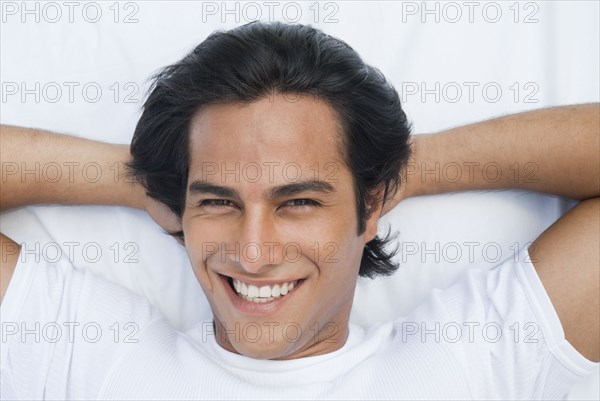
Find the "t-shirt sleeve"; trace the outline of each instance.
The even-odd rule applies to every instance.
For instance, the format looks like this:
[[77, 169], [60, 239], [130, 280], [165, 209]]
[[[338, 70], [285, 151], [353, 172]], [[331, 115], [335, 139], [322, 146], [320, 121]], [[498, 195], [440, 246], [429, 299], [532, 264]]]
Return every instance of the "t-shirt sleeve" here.
[[469, 269], [461, 279], [447, 289], [434, 289], [429, 299], [418, 307], [402, 324], [403, 331], [409, 328], [411, 335], [419, 335], [423, 344], [432, 341], [443, 344], [456, 362], [457, 368], [463, 371], [474, 399], [547, 400], [564, 398], [574, 385], [594, 371], [599, 364], [589, 360], [579, 353], [565, 338], [559, 318], [526, 250], [522, 251], [492, 269]]
[[162, 317], [144, 298], [85, 269], [76, 269], [66, 258], [55, 261], [44, 260], [44, 255], [39, 252], [34, 254], [21, 253], [0, 309], [2, 333], [0, 360], [0, 375], [1, 399], [61, 399], [95, 399], [111, 368], [120, 355], [135, 343], [148, 323]]

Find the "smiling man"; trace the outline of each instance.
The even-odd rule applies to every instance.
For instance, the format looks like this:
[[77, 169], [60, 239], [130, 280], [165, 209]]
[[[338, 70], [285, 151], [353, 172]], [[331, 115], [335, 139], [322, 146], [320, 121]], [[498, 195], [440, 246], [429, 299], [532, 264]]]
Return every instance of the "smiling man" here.
[[[107, 168], [117, 161], [128, 164], [141, 184], [102, 177], [99, 182], [35, 183], [8, 176], [1, 190], [2, 210], [35, 203], [116, 204], [144, 209], [185, 245], [195, 274], [212, 308], [213, 320], [178, 333], [145, 299], [84, 271], [78, 271], [66, 261], [51, 263], [19, 256], [19, 246], [9, 238], [2, 236], [2, 398], [119, 399], [489, 399], [561, 399], [573, 384], [590, 372], [599, 358], [599, 192], [599, 105], [573, 106], [533, 111], [413, 139], [396, 91], [375, 68], [367, 66], [348, 45], [308, 26], [252, 23], [227, 32], [214, 33], [184, 59], [158, 73], [130, 148], [12, 127], [2, 127], [2, 163], [94, 161]], [[348, 323], [357, 278], [391, 274], [395, 269], [388, 246], [392, 239], [377, 237], [378, 217], [406, 197], [471, 189], [496, 189], [514, 187], [578, 198], [582, 202], [545, 231], [515, 263], [511, 259], [489, 271], [473, 269], [453, 287], [435, 294], [408, 317], [365, 329]], [[465, 161], [496, 162], [503, 168], [526, 161], [539, 165], [538, 182], [517, 185], [508, 178], [495, 181], [421, 182], [404, 173], [411, 151], [417, 166], [453, 162], [466, 167]], [[133, 324], [139, 329], [135, 342], [115, 342], [106, 335], [91, 342], [77, 336], [50, 343], [16, 335], [18, 327], [35, 327], [35, 321], [74, 325], [93, 320], [99, 327]], [[503, 328], [534, 326], [536, 335], [527, 342], [505, 334], [490, 341], [481, 331], [452, 341], [409, 335], [415, 327], [453, 324]], [[534, 264], [520, 261], [535, 253]]]
[[[189, 185], [182, 221], [188, 251], [193, 267], [213, 310], [218, 336], [224, 348], [255, 358], [287, 359], [330, 352], [342, 346], [347, 336], [347, 325], [364, 245], [376, 235], [378, 214], [372, 213], [367, 222], [365, 232], [358, 235], [356, 203], [346, 201], [355, 198], [352, 174], [343, 162], [340, 152], [341, 133], [333, 110], [326, 103], [302, 96], [292, 101], [281, 95], [246, 104], [213, 105], [198, 113], [190, 125], [189, 149], [192, 156], [188, 179]], [[335, 175], [328, 179], [316, 176], [318, 166], [335, 166]], [[238, 342], [230, 340], [243, 326], [261, 330], [241, 337]], [[206, 170], [217, 165], [225, 174], [209, 174]], [[286, 331], [298, 341], [284, 341]], [[221, 333], [234, 333], [230, 337]], [[252, 342], [245, 339], [250, 334]]]
[[257, 358], [288, 359], [330, 352], [342, 347], [348, 334], [348, 323], [357, 277], [393, 273], [394, 267], [384, 248], [386, 242], [375, 237], [383, 199], [394, 194], [399, 182], [401, 167], [407, 164], [409, 153], [409, 127], [396, 92], [377, 69], [364, 64], [356, 52], [342, 42], [309, 27], [253, 23], [225, 33], [214, 33], [181, 61], [160, 71], [137, 126], [131, 148], [133, 170], [154, 198], [166, 204], [182, 221], [179, 237], [183, 238], [194, 270], [214, 313], [218, 341], [226, 349]]

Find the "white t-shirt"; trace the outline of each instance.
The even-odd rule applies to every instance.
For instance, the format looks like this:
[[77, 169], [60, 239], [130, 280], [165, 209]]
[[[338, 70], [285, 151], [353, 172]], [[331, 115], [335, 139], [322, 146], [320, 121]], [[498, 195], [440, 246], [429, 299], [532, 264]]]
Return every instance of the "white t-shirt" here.
[[1, 308], [2, 337], [0, 386], [2, 399], [180, 399], [562, 399], [574, 384], [590, 373], [597, 365], [579, 354], [566, 340], [558, 317], [531, 263], [522, 262], [527, 253], [522, 251], [517, 262], [511, 259], [490, 270], [469, 269], [461, 280], [445, 290], [434, 289], [430, 298], [407, 316], [395, 321], [367, 328], [351, 325], [349, 338], [343, 347], [329, 354], [286, 361], [256, 360], [223, 350], [215, 340], [211, 322], [203, 322], [184, 332], [179, 332], [141, 296], [86, 271], [75, 269], [69, 262], [47, 263], [30, 256], [19, 261]]

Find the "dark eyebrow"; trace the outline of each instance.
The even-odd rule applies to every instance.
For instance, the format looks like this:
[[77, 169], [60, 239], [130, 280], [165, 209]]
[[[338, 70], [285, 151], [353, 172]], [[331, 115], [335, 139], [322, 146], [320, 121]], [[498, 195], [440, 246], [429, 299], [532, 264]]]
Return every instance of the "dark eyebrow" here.
[[275, 187], [268, 191], [267, 197], [271, 199], [279, 197], [283, 197], [292, 196], [300, 193], [309, 191], [316, 192], [328, 193], [335, 192], [335, 188], [329, 183], [325, 181], [315, 180], [311, 180], [309, 181], [305, 181], [287, 184]]
[[[270, 199], [292, 196], [304, 192], [317, 192], [328, 193], [335, 192], [335, 188], [329, 183], [325, 181], [315, 180], [310, 180], [277, 186], [267, 191], [266, 197]], [[191, 183], [188, 188], [188, 191], [193, 194], [200, 194], [205, 193], [212, 194], [216, 196], [234, 198], [240, 199], [239, 193], [234, 189], [198, 180]]]
[[207, 193], [222, 197], [237, 198], [239, 199], [239, 193], [234, 189], [197, 180], [191, 183], [188, 188], [188, 191], [193, 194], [198, 194]]

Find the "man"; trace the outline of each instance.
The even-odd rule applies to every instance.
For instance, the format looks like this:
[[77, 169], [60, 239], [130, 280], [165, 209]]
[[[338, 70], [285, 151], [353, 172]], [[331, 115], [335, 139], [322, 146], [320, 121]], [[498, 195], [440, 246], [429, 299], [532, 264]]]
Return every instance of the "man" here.
[[[140, 184], [104, 177], [98, 183], [74, 182], [60, 186], [10, 180], [2, 185], [2, 210], [35, 203], [110, 204], [143, 208], [185, 245], [196, 276], [213, 311], [215, 335], [204, 341], [206, 325], [199, 325], [184, 333], [176, 332], [144, 299], [90, 274], [77, 272], [66, 262], [38, 264], [18, 258], [18, 244], [2, 236], [3, 322], [76, 322], [83, 317], [104, 326], [134, 322], [140, 327], [139, 342], [121, 344], [105, 337], [96, 341], [20, 342], [13, 338], [2, 348], [3, 396], [18, 398], [337, 398], [406, 399], [559, 398], [599, 360], [599, 283], [599, 106], [587, 105], [540, 110], [412, 139], [396, 92], [376, 69], [367, 66], [349, 46], [312, 28], [296, 25], [254, 23], [212, 35], [182, 60], [158, 73], [130, 148], [8, 127], [2, 127], [2, 162], [93, 160], [108, 168], [116, 162], [127, 163]], [[502, 168], [532, 160], [539, 168], [537, 183], [519, 182], [516, 187], [576, 198], [583, 201], [543, 233], [528, 250], [535, 264], [508, 262], [488, 272], [475, 272], [411, 314], [410, 321], [454, 321], [494, 323], [508, 330], [514, 324], [535, 324], [541, 334], [529, 343], [504, 336], [494, 343], [477, 337], [451, 342], [420, 342], [404, 336], [404, 319], [364, 330], [348, 323], [357, 276], [392, 274], [395, 268], [386, 246], [392, 239], [376, 237], [378, 217], [406, 197], [472, 189], [496, 189], [516, 186], [510, 179], [491, 181], [421, 182], [406, 174], [405, 168], [411, 153], [417, 165], [474, 160], [499, 163]]]

